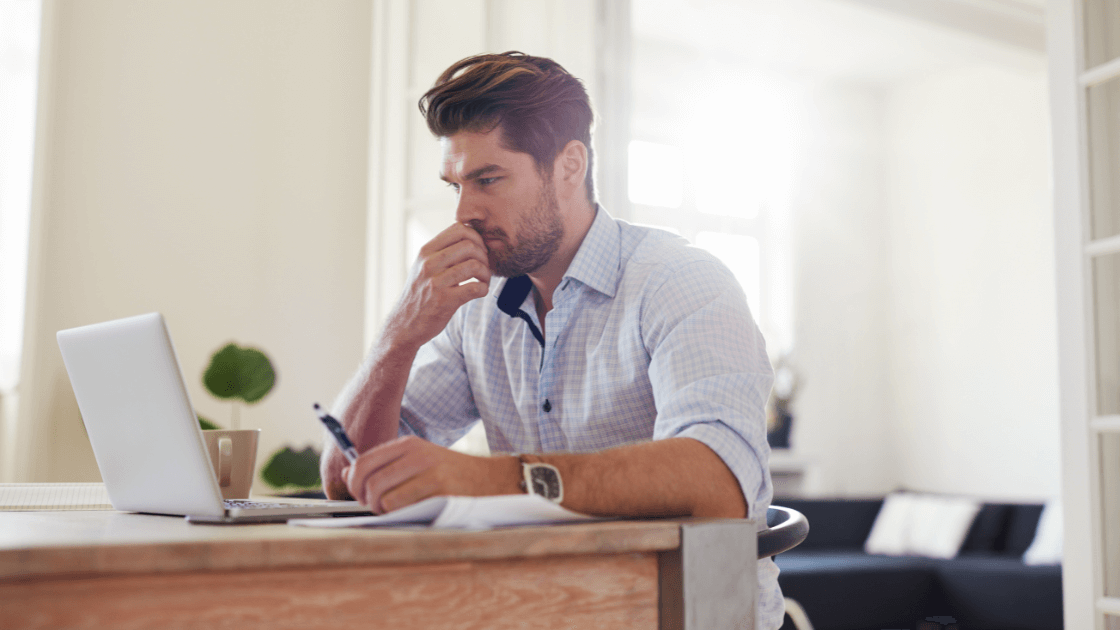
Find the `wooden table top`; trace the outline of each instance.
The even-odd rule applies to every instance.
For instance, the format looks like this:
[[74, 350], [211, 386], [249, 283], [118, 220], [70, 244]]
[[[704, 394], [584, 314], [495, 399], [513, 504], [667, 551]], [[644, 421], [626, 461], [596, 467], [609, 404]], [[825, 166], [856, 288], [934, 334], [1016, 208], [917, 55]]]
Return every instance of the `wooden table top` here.
[[14, 579], [96, 573], [115, 574], [366, 564], [408, 564], [585, 554], [609, 554], [664, 551], [679, 548], [681, 520], [609, 521], [563, 525], [524, 527], [472, 532], [423, 528], [329, 529], [294, 527], [283, 524], [223, 525], [189, 524], [184, 518], [105, 511], [0, 512], [0, 582]]

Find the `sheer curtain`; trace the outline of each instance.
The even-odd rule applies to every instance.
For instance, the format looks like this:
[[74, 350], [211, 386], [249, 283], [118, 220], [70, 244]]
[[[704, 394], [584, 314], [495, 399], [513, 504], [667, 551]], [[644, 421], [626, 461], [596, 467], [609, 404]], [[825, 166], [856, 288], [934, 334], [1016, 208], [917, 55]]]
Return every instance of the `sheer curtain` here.
[[[15, 392], [20, 373], [27, 268], [28, 242], [39, 52], [41, 0], [4, 0], [0, 5], [0, 430], [0, 443], [9, 442], [14, 418]], [[0, 476], [11, 472], [0, 470]]]

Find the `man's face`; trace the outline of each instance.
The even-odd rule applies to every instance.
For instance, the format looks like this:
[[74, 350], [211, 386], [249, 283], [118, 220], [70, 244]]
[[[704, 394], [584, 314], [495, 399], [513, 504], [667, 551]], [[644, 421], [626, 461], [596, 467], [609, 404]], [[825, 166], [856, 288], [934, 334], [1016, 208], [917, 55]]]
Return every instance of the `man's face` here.
[[564, 235], [564, 230], [550, 172], [545, 178], [538, 171], [531, 155], [506, 149], [501, 142], [501, 128], [485, 133], [463, 132], [442, 139], [443, 157], [440, 177], [459, 193], [455, 219], [476, 230], [485, 240], [491, 270], [496, 276], [515, 277], [536, 271], [554, 255]]

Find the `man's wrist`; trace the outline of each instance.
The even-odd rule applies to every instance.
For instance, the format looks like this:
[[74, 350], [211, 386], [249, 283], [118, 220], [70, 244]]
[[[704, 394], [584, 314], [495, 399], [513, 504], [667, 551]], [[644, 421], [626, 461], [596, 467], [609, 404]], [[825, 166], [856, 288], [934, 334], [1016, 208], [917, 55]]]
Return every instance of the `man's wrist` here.
[[498, 490], [495, 494], [522, 494], [521, 481], [523, 478], [521, 462], [517, 456], [511, 455], [505, 455], [503, 456], [495, 456], [499, 473], [495, 478], [500, 480]]

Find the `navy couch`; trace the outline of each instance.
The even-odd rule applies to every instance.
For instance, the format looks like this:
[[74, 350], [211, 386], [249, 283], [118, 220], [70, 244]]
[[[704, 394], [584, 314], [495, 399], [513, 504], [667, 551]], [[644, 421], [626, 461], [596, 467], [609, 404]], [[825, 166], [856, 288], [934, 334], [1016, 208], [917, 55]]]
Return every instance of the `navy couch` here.
[[[830, 500], [776, 499], [774, 503], [804, 513], [811, 525], [807, 539], [796, 548], [774, 558], [780, 570], [779, 581], [783, 594], [802, 605], [816, 630], [862, 630], [911, 629], [930, 616], [952, 616], [961, 630], [1062, 630], [1061, 566], [1027, 566], [1020, 558], [1032, 542], [1043, 505], [1030, 504], [984, 504], [973, 523], [957, 558], [948, 560], [870, 555], [862, 550], [883, 500]], [[794, 629], [787, 616], [783, 630]]]

